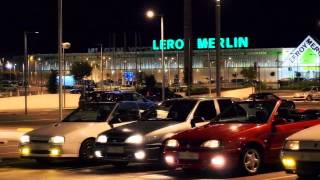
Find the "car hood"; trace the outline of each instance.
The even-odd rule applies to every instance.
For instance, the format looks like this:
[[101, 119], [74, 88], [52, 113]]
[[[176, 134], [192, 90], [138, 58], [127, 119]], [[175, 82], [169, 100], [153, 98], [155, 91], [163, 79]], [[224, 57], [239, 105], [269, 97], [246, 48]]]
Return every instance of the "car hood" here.
[[38, 129], [32, 131], [28, 133], [27, 134], [31, 136], [43, 136], [47, 137], [56, 136], [64, 136], [68, 134], [72, 133], [78, 130], [82, 130], [91, 126], [95, 124], [96, 123], [90, 122], [83, 122], [79, 123], [75, 122], [60, 122], [62, 123], [57, 123], [42, 127]]
[[102, 134], [110, 135], [115, 136], [122, 136], [125, 134], [128, 136], [135, 134], [138, 134], [145, 135], [157, 130], [172, 126], [173, 125], [180, 123], [181, 122], [169, 121], [138, 121], [128, 124], [115, 128], [114, 128], [103, 133]]
[[287, 138], [289, 140], [300, 140], [302, 141], [307, 140], [305, 141], [311, 140], [309, 141], [315, 140], [320, 141], [320, 135], [319, 133], [320, 129], [320, 125], [316, 125], [318, 126], [314, 126], [298, 132], [292, 135]]
[[238, 136], [240, 133], [244, 133], [245, 131], [249, 131], [256, 128], [260, 126], [261, 125], [255, 124], [250, 124], [230, 123], [226, 123], [224, 124], [210, 124], [197, 128], [185, 131], [174, 136], [173, 138], [178, 140], [187, 141], [205, 141], [214, 139], [221, 140], [234, 136]]

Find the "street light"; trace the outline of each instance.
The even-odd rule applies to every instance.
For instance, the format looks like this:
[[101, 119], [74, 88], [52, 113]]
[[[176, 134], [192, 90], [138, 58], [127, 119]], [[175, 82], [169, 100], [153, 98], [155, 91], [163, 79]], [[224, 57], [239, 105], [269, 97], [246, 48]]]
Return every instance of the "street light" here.
[[160, 17], [161, 21], [161, 41], [160, 45], [161, 49], [161, 55], [162, 71], [162, 99], [164, 102], [165, 98], [165, 70], [164, 53], [164, 48], [163, 44], [164, 40], [164, 16], [159, 14], [157, 16], [153, 10], [148, 10], [146, 13], [147, 18], [151, 19], [155, 17], [156, 16]]
[[11, 82], [11, 71], [13, 67], [13, 64], [8, 61], [6, 65], [5, 66], [6, 68], [10, 70], [9, 78]]
[[63, 63], [63, 87], [64, 93], [63, 97], [64, 103], [64, 109], [66, 106], [66, 91], [65, 84], [66, 68], [65, 52], [66, 49], [70, 49], [71, 47], [71, 43], [67, 42], [63, 42], [65, 43], [62, 43], [62, 57], [63, 61], [62, 59]]
[[220, 47], [221, 29], [221, 2], [220, 0], [216, 0], [216, 96], [219, 97], [221, 96], [221, 87], [220, 76], [221, 72], [220, 59]]
[[25, 94], [25, 114], [28, 114], [27, 100], [29, 77], [29, 66], [28, 49], [27, 43], [28, 39], [28, 34], [39, 34], [39, 32], [32, 32], [24, 31], [24, 56], [25, 62], [24, 60], [23, 77], [25, 78], [23, 78]]

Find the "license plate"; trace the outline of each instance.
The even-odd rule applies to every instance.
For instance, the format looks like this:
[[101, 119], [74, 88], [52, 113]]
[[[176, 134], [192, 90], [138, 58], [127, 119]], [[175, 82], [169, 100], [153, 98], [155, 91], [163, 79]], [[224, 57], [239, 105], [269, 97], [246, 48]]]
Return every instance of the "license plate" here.
[[116, 154], [123, 154], [124, 152], [124, 148], [122, 147], [108, 147], [107, 149], [107, 153]]
[[198, 153], [188, 152], [180, 152], [178, 155], [179, 159], [186, 160], [197, 160], [199, 159], [199, 155]]

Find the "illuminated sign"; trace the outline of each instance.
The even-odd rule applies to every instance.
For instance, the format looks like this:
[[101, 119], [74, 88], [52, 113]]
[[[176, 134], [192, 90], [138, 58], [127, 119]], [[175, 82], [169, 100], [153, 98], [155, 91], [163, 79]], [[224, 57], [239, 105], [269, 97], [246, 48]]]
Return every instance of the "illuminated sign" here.
[[289, 59], [292, 63], [297, 61], [300, 60], [300, 64], [307, 65], [313, 65], [317, 64], [318, 59], [320, 55], [320, 48], [319, 44], [311, 37], [309, 36], [291, 53], [290, 54]]
[[[184, 40], [182, 39], [178, 39], [176, 40], [172, 39], [168, 39], [166, 40], [159, 40], [161, 41], [153, 40], [152, 43], [152, 50], [157, 51], [164, 49], [162, 50], [179, 50], [184, 49], [185, 45]], [[248, 48], [249, 46], [249, 38], [247, 37], [237, 37], [231, 38], [228, 37], [224, 38], [220, 38], [220, 46], [223, 50], [224, 49]], [[216, 38], [198, 38], [196, 42], [196, 48], [199, 49], [215, 49], [216, 47]]]

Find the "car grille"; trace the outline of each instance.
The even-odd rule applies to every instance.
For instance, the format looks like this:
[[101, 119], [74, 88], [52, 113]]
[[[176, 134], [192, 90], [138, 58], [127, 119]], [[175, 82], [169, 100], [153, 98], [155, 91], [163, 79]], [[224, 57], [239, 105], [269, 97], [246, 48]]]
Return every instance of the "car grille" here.
[[320, 141], [301, 141], [300, 144], [300, 150], [307, 150], [316, 151], [320, 151]]
[[37, 136], [31, 136], [30, 138], [30, 142], [33, 143], [48, 143], [49, 141], [49, 137]]
[[50, 154], [49, 150], [31, 150], [31, 154]]

